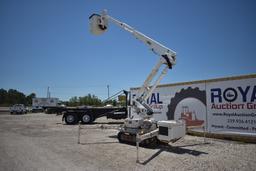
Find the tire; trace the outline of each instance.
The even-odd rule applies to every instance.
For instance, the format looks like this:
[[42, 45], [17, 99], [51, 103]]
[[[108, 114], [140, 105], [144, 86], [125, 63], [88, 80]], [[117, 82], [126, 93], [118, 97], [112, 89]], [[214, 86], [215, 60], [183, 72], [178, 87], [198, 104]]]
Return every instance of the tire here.
[[118, 133], [117, 137], [119, 142], [121, 143], [125, 143], [124, 142], [121, 138], [122, 134], [122, 132], [118, 132]]
[[73, 125], [78, 123], [78, 120], [77, 115], [73, 114], [66, 114], [65, 119], [65, 123], [68, 125]]
[[83, 114], [81, 118], [82, 123], [85, 124], [89, 124], [93, 122], [94, 120], [92, 116], [93, 115], [87, 114]]
[[171, 100], [169, 105], [168, 106], [167, 116], [168, 120], [173, 120], [174, 118], [174, 114], [177, 106], [179, 102], [187, 98], [193, 98], [197, 99], [203, 103], [206, 107], [206, 91], [204, 90], [199, 90], [199, 88], [194, 88], [188, 87], [187, 89], [183, 89], [179, 92], [177, 92], [173, 98]]

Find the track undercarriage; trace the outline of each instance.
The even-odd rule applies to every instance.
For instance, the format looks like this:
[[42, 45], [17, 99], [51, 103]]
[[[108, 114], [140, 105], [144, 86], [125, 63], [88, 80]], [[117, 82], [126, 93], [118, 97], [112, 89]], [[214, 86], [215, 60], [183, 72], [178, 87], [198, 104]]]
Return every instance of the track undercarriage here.
[[[136, 145], [136, 134], [132, 134], [125, 132], [121, 132], [121, 130], [118, 134], [118, 139], [120, 143], [124, 143], [134, 145]], [[151, 137], [153, 138], [149, 138], [144, 140], [140, 142], [140, 146], [153, 146], [157, 144], [158, 142], [158, 141], [157, 137]]]
[[[143, 146], [147, 146], [156, 145], [156, 144], [158, 141], [156, 134], [147, 136], [146, 138], [142, 138], [142, 136], [158, 130], [156, 123], [155, 123], [150, 120], [130, 120], [126, 120], [125, 124], [121, 127], [119, 132], [118, 135], [118, 139], [120, 143], [124, 143], [136, 145], [136, 140], [139, 141], [140, 145]], [[137, 135], [138, 133], [138, 137], [136, 137]], [[141, 122], [141, 123], [138, 122], [142, 121]]]

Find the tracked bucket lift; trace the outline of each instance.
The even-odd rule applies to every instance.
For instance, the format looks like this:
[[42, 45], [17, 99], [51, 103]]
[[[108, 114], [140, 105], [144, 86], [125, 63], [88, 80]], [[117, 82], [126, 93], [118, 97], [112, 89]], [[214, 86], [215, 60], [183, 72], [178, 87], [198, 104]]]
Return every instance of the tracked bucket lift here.
[[[140, 88], [138, 92], [138, 98], [137, 98], [131, 102], [130, 107], [134, 111], [139, 115], [139, 118], [127, 118], [125, 121], [118, 134], [118, 138], [120, 142], [131, 143], [139, 142], [146, 145], [158, 141], [169, 142], [173, 142], [179, 139], [185, 135], [185, 124], [182, 120], [160, 121], [156, 122], [152, 117], [154, 113], [153, 109], [146, 103], [146, 99], [150, 96], [162, 79], [166, 74], [169, 69], [172, 69], [176, 62], [176, 52], [168, 48], [156, 41], [136, 30], [130, 26], [112, 17], [107, 14], [106, 9], [100, 14], [93, 14], [89, 17], [90, 23], [90, 32], [95, 35], [100, 35], [104, 33], [108, 28], [110, 22], [118, 26], [132, 34], [135, 38], [143, 42], [154, 53], [159, 56], [159, 60], [150, 73]], [[158, 77], [156, 77], [161, 67], [163, 68]], [[151, 85], [151, 84], [154, 79], [156, 81]]]

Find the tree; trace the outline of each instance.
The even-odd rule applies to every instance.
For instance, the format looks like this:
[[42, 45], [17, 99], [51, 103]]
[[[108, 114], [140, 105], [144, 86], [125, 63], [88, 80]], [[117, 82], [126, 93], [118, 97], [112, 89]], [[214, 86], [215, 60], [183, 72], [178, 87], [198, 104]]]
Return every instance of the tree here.
[[32, 98], [36, 97], [36, 94], [34, 93], [29, 94], [31, 95], [26, 96], [25, 94], [14, 89], [10, 89], [7, 91], [3, 89], [0, 89], [0, 106], [9, 106], [14, 104], [18, 104], [31, 105], [32, 103]]
[[78, 104], [78, 99], [75, 95], [75, 97], [71, 97], [69, 101], [69, 105], [72, 106], [77, 106]]
[[18, 91], [13, 89], [9, 89], [8, 92], [8, 98], [7, 100], [8, 104], [12, 105], [15, 104], [19, 103], [24, 104], [26, 104], [26, 96], [22, 93]]
[[32, 105], [32, 99], [36, 97], [36, 94], [34, 93], [29, 94], [31, 95], [26, 96], [26, 105]]
[[8, 94], [6, 90], [2, 89], [0, 89], [0, 104], [4, 104], [7, 103], [7, 98]]
[[112, 99], [112, 100], [105, 101], [104, 105], [108, 105], [117, 106], [118, 103], [116, 99]]
[[102, 102], [101, 101], [98, 97], [94, 95], [88, 94], [88, 95], [81, 97], [75, 97], [77, 96], [70, 98], [68, 105], [69, 103], [69, 106], [76, 106], [80, 105], [81, 107], [81, 105], [94, 106], [102, 106]]

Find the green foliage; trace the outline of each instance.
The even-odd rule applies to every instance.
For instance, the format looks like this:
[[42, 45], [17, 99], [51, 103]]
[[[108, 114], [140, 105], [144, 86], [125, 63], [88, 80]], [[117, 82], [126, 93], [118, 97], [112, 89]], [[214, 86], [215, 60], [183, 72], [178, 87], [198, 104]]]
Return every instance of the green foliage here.
[[119, 95], [118, 98], [118, 104], [121, 106], [126, 106], [126, 96], [124, 95]]
[[36, 98], [36, 94], [34, 93], [32, 93], [26, 97], [26, 101], [27, 105], [32, 105], [32, 99], [35, 98]]
[[118, 98], [110, 100], [104, 102], [104, 105], [111, 104], [109, 105], [116, 106], [124, 106], [122, 107], [126, 106], [126, 96], [124, 95], [119, 95]]
[[118, 102], [117, 104], [117, 100], [113, 99], [115, 100], [109, 100], [104, 103], [104, 105], [108, 105], [117, 106]]
[[101, 100], [97, 97], [97, 96], [89, 94], [88, 95], [81, 97], [71, 97], [68, 103], [69, 106], [80, 106], [84, 105], [91, 106], [102, 106], [103, 104]]
[[28, 96], [27, 96], [21, 92], [18, 91], [14, 89], [9, 89], [8, 91], [3, 89], [0, 89], [0, 106], [10, 106], [14, 104], [22, 104], [27, 105], [27, 106], [32, 104], [32, 98], [36, 97], [36, 94], [34, 93], [32, 93]]
[[[27, 96], [21, 92], [18, 91], [14, 89], [9, 89], [8, 91], [4, 89], [0, 89], [0, 106], [10, 106], [14, 104], [23, 104], [27, 106], [33, 105], [32, 104], [32, 98], [35, 98], [37, 94], [33, 93], [32, 93]], [[68, 106], [80, 106], [84, 105], [91, 106], [103, 106], [109, 104], [113, 105], [114, 106], [123, 106], [125, 105], [125, 101], [122, 98], [111, 100], [108, 101], [103, 103], [97, 96], [90, 94], [87, 95], [82, 97], [71, 97], [68, 102], [63, 103]]]
[[7, 103], [8, 93], [6, 90], [2, 89], [0, 89], [0, 104], [4, 104]]
[[78, 106], [79, 104], [78, 98], [75, 96], [76, 97], [71, 97], [68, 103], [68, 106]]

